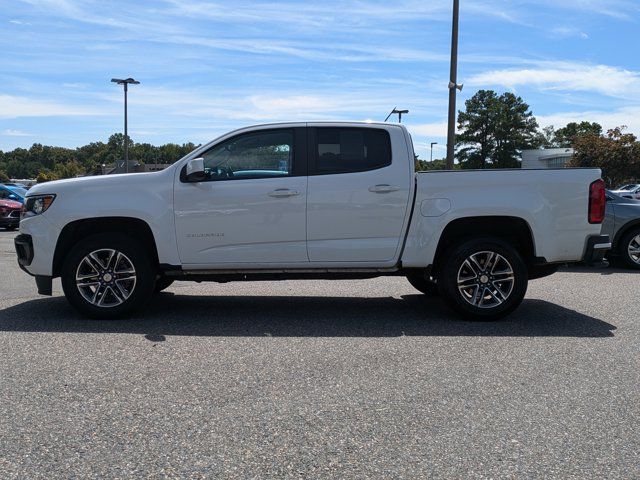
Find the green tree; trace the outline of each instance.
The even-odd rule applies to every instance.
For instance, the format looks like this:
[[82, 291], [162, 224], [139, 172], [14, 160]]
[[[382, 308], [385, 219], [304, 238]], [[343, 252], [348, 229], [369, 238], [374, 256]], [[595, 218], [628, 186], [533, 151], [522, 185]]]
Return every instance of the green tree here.
[[590, 133], [575, 137], [574, 143], [575, 155], [568, 165], [572, 167], [579, 167], [600, 168], [609, 187], [613, 188], [622, 183], [640, 180], [640, 145], [635, 135], [625, 132], [626, 127], [619, 127], [608, 131], [605, 136], [594, 133]]
[[554, 148], [558, 147], [556, 140], [556, 134], [555, 127], [552, 125], [545, 127], [538, 133], [537, 148]]
[[[124, 135], [121, 133], [115, 133], [110, 136], [107, 142], [106, 154], [103, 163], [108, 164], [112, 164], [124, 159]], [[130, 136], [128, 139], [128, 143], [129, 153], [133, 149], [134, 143]], [[131, 160], [136, 160], [130, 153], [129, 158]]]
[[77, 161], [71, 161], [66, 163], [59, 163], [55, 165], [54, 171], [54, 175], [59, 179], [70, 178], [74, 178], [85, 174], [85, 170]]
[[508, 92], [499, 96], [496, 92], [489, 90], [480, 90], [470, 99], [465, 102], [465, 111], [459, 111], [458, 128], [460, 133], [457, 137], [457, 156], [462, 168], [516, 168], [519, 164], [520, 150], [537, 147], [540, 142], [537, 122], [529, 107], [522, 98]]
[[[446, 170], [446, 159], [436, 159], [432, 161], [427, 160], [423, 160], [417, 157], [416, 158], [416, 171], [431, 171]], [[460, 165], [454, 165], [454, 169], [460, 169]]]
[[6, 172], [7, 171], [1, 170], [0, 171], [0, 183], [5, 183], [10, 181], [10, 178]]
[[44, 170], [46, 171], [39, 171], [36, 177], [37, 183], [44, 183], [50, 181], [56, 180], [58, 179], [53, 172], [48, 171]]
[[572, 122], [566, 125], [566, 126], [555, 131], [554, 140], [554, 146], [562, 148], [567, 147], [567, 148], [572, 147], [578, 138], [587, 135], [593, 135], [600, 136], [603, 132], [603, 128], [599, 123], [584, 121], [579, 123]]

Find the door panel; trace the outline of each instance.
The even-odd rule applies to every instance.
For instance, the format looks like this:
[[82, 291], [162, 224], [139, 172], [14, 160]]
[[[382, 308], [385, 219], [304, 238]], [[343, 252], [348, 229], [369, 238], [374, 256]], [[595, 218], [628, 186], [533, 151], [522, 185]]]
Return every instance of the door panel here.
[[[291, 177], [289, 178], [242, 180], [219, 182], [186, 183], [176, 185], [175, 199], [176, 227], [180, 257], [184, 264], [257, 263], [277, 263], [308, 262], [305, 237], [306, 191], [306, 177]], [[279, 196], [272, 193], [296, 191], [297, 195]]]
[[[367, 161], [360, 158], [363, 148], [358, 142], [362, 141], [351, 130], [345, 135], [337, 135], [335, 131], [327, 135], [310, 132], [310, 154], [315, 156], [316, 164], [311, 170], [308, 184], [307, 243], [309, 258], [311, 262], [385, 262], [393, 260], [398, 252], [408, 209], [412, 177], [406, 149], [406, 141], [400, 129], [394, 129], [390, 134], [391, 145], [397, 145], [391, 153], [391, 164], [377, 169], [331, 174], [317, 174], [323, 170], [318, 167], [317, 161], [323, 154], [330, 160], [324, 164], [340, 170], [340, 165], [347, 165], [346, 170], [367, 169]], [[383, 148], [378, 141], [365, 139], [365, 152], [374, 148]], [[372, 165], [385, 163], [376, 157]], [[337, 147], [335, 142], [343, 142]]]
[[307, 188], [306, 165], [306, 132], [304, 128], [258, 129], [238, 134], [213, 146], [203, 154], [207, 182], [189, 183], [176, 179], [174, 194], [176, 233], [180, 257], [183, 264], [214, 267], [227, 264], [288, 264], [308, 261], [306, 246], [306, 202]]

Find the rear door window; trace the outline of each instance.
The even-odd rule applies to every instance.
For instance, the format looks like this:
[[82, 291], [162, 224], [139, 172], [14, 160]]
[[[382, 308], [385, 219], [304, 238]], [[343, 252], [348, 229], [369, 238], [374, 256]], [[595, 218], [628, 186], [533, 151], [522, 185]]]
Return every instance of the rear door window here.
[[315, 161], [311, 174], [321, 175], [368, 171], [385, 167], [391, 165], [392, 159], [390, 138], [388, 132], [382, 129], [364, 128], [315, 128], [315, 141], [310, 142], [315, 148], [312, 157]]

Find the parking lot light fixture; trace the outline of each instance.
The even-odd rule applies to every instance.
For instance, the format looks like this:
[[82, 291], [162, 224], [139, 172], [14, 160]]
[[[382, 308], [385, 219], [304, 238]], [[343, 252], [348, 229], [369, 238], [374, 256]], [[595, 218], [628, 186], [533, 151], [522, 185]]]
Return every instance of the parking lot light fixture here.
[[398, 120], [400, 124], [402, 121], [402, 115], [404, 114], [408, 114], [410, 110], [403, 109], [405, 110], [398, 110], [396, 106], [389, 114], [383, 122], [387, 122], [390, 117], [395, 114], [398, 114]]
[[111, 82], [123, 85], [124, 89], [124, 155], [125, 171], [127, 174], [129, 170], [128, 153], [128, 134], [127, 111], [127, 100], [128, 84], [136, 85], [141, 83], [131, 77], [124, 79], [111, 78]]

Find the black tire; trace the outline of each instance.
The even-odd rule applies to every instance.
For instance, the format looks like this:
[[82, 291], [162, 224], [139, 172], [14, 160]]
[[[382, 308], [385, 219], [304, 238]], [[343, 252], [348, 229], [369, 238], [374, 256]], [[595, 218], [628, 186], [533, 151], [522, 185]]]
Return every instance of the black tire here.
[[161, 292], [170, 286], [174, 283], [174, 280], [167, 277], [161, 277], [156, 280], [156, 281], [154, 289], [154, 293], [156, 294]]
[[426, 295], [431, 296], [435, 296], [439, 295], [437, 283], [432, 280], [425, 275], [421, 273], [412, 273], [407, 275], [406, 276], [408, 282], [417, 290]]
[[[516, 250], [500, 239], [484, 237], [470, 240], [453, 247], [445, 255], [438, 281], [440, 293], [447, 305], [467, 319], [478, 321], [491, 321], [500, 319], [512, 313], [522, 302], [526, 293], [528, 284], [528, 274], [526, 266], [521, 256]], [[468, 281], [461, 285], [469, 285], [469, 289], [459, 288], [458, 281], [459, 275]], [[490, 260], [489, 253], [484, 252], [492, 252], [495, 260]], [[472, 257], [478, 261], [471, 266]], [[483, 268], [483, 257], [485, 264]]]
[[[106, 233], [89, 237], [78, 242], [71, 250], [64, 262], [61, 274], [62, 287], [66, 297], [70, 304], [85, 316], [95, 319], [116, 319], [126, 317], [147, 303], [154, 289], [156, 272], [154, 267], [148, 255], [137, 241], [128, 235], [117, 233]], [[123, 269], [123, 263], [114, 266], [108, 270], [113, 273], [111, 283], [105, 283], [105, 277], [101, 274], [94, 275], [98, 268], [91, 267], [85, 260], [91, 252], [104, 252], [111, 249], [122, 254], [120, 257], [114, 255], [115, 263], [121, 258], [125, 265], [131, 264], [134, 270], [133, 275]], [[99, 306], [86, 299], [76, 281], [76, 274], [84, 269], [91, 278], [87, 282], [96, 280], [100, 283], [99, 287], [83, 287], [84, 295], [92, 295], [92, 289], [102, 288], [103, 296], [97, 291], [93, 298], [101, 297], [105, 304], [113, 303], [112, 306]], [[116, 291], [118, 275], [129, 278], [133, 277], [133, 283], [121, 284], [127, 293], [128, 298], [121, 287]], [[94, 264], [102, 270], [103, 264], [111, 264], [104, 255], [103, 262]], [[125, 273], [118, 274], [118, 267]], [[117, 300], [122, 303], [116, 304]]]
[[635, 246], [640, 244], [640, 240], [637, 239], [640, 235], [640, 228], [634, 228], [625, 234], [621, 239], [618, 246], [618, 254], [621, 261], [627, 268], [640, 269], [640, 256], [637, 261], [630, 255], [629, 250], [630, 246]]

